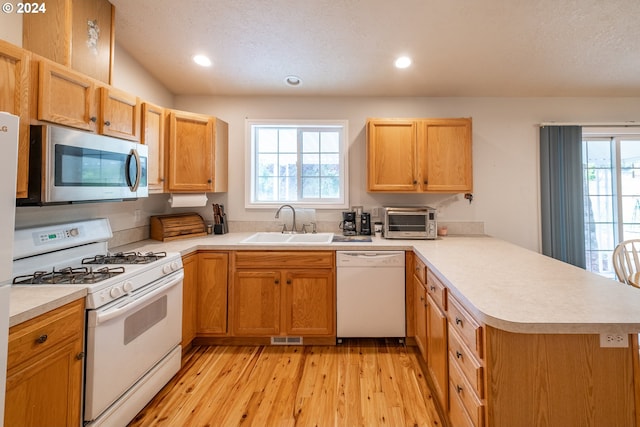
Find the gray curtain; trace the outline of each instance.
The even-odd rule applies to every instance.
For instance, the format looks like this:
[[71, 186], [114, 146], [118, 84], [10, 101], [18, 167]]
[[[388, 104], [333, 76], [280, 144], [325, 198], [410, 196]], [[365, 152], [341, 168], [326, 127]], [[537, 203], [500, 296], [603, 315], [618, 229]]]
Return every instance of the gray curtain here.
[[582, 134], [580, 126], [545, 126], [540, 128], [541, 202], [542, 232], [542, 253], [547, 255], [582, 268], [586, 267], [585, 253], [583, 181], [582, 172]]

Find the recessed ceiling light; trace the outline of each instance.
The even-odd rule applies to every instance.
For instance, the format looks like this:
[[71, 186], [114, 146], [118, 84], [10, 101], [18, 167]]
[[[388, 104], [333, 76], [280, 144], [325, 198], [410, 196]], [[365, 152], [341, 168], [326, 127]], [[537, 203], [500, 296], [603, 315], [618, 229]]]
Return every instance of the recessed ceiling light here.
[[302, 84], [302, 83], [301, 79], [297, 76], [293, 75], [290, 75], [285, 78], [285, 83], [290, 86], [298, 86]]
[[194, 56], [193, 57], [193, 61], [197, 64], [204, 67], [208, 67], [212, 65], [211, 61], [208, 57], [204, 55], [199, 54]]
[[396, 59], [395, 64], [396, 67], [402, 69], [406, 68], [410, 66], [412, 62], [411, 58], [410, 58], [406, 56], [403, 56]]

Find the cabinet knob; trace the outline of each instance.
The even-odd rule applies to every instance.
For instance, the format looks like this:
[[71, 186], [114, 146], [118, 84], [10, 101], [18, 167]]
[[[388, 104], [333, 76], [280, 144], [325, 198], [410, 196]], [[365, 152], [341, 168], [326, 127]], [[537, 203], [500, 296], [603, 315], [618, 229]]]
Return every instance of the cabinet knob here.
[[289, 279], [287, 279], [286, 283], [289, 285], [291, 285], [292, 281]]
[[460, 385], [456, 385], [456, 389], [457, 393], [461, 393], [463, 390], [463, 389]]
[[208, 178], [207, 183], [211, 184], [209, 183], [212, 183], [212, 181], [213, 180], [209, 179]]
[[85, 357], [85, 353], [83, 352], [81, 352], [77, 354], [76, 357], [77, 360], [81, 360]]
[[274, 282], [277, 286], [279, 284], [279, 280], [276, 279]]
[[428, 180], [424, 180], [423, 184], [426, 185], [428, 184]]
[[460, 351], [456, 350], [456, 356], [458, 359], [462, 358], [463, 354]]
[[93, 116], [89, 118], [89, 120], [94, 123], [98, 122], [97, 121], [97, 117]]
[[417, 180], [414, 180], [413, 183], [415, 186], [417, 184]]
[[431, 291], [434, 292], [435, 292], [436, 289], [435, 286], [431, 285], [430, 288]]
[[41, 334], [36, 340], [37, 343], [40, 344], [41, 344], [47, 341], [48, 337], [48, 335], [46, 334]]
[[106, 126], [110, 126], [111, 122], [110, 124], [110, 121], [105, 121], [104, 124]]
[[462, 325], [463, 323], [463, 322], [460, 318], [456, 317], [455, 319], [455, 323], [458, 325]]

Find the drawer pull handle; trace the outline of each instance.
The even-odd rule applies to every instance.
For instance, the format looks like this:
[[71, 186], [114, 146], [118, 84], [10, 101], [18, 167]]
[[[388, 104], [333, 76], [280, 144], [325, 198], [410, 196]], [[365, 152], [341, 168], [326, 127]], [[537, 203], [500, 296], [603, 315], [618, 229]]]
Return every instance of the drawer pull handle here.
[[435, 286], [431, 285], [430, 288], [431, 291], [434, 292], [435, 292], [436, 289]]
[[462, 358], [463, 354], [459, 351], [456, 351], [456, 356], [458, 359]]
[[456, 317], [455, 322], [457, 325], [461, 325], [462, 327], [463, 322], [460, 318]]
[[43, 334], [36, 339], [36, 343], [41, 344], [47, 341], [48, 337], [48, 335], [47, 334]]
[[457, 393], [461, 393], [463, 390], [463, 389], [460, 385], [456, 385], [456, 389]]

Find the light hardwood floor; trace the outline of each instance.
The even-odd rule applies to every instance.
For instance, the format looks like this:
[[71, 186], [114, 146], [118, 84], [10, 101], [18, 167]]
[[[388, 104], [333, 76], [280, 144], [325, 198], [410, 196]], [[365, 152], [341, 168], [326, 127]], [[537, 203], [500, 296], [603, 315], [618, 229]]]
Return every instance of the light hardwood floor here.
[[347, 340], [342, 344], [335, 346], [228, 346], [194, 347], [184, 356], [182, 369], [138, 415], [128, 426], [185, 426], [248, 426], [271, 427], [300, 426], [342, 426], [346, 427], [367, 426], [426, 426], [439, 427], [443, 425], [434, 405], [431, 392], [423, 375], [417, 347], [407, 347], [390, 340]]

